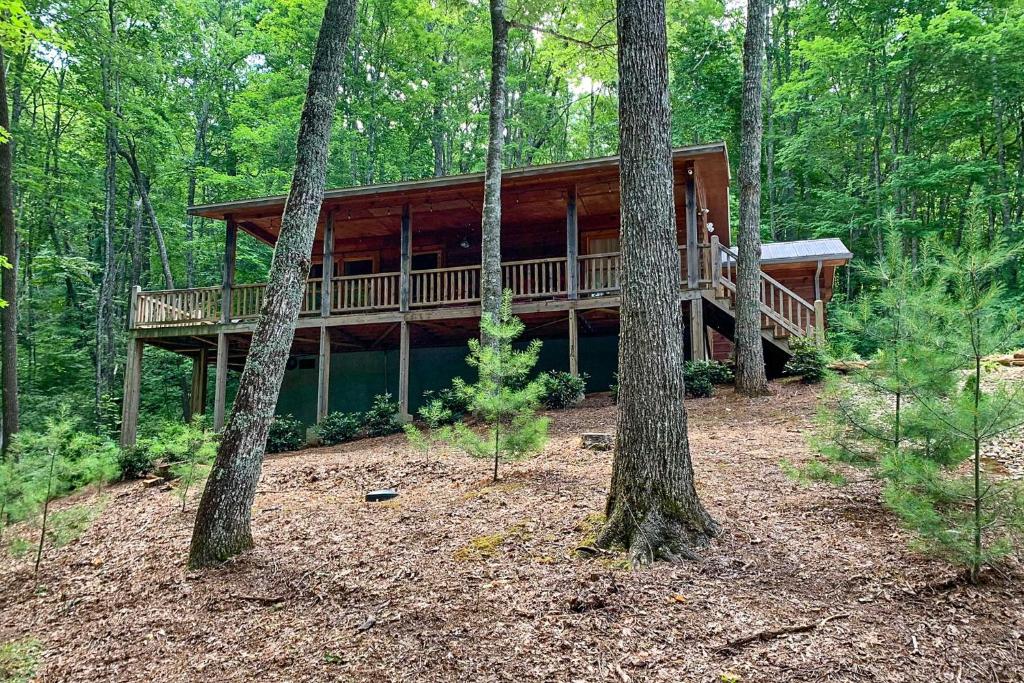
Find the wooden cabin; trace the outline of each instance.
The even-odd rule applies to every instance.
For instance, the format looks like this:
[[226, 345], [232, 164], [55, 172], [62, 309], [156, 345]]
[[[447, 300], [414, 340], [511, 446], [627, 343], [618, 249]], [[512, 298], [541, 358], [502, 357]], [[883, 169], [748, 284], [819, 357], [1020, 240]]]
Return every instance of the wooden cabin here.
[[[278, 414], [292, 413], [310, 425], [334, 410], [365, 410], [374, 395], [387, 392], [397, 396], [404, 416], [417, 409], [424, 391], [444, 388], [456, 375], [468, 375], [466, 340], [478, 335], [483, 174], [474, 174], [332, 190], [325, 193], [312, 254], [313, 263], [278, 405]], [[527, 326], [525, 337], [544, 339], [540, 367], [587, 374], [589, 390], [606, 390], [616, 369], [619, 295], [619, 189], [617, 156], [509, 170], [502, 175], [502, 244], [504, 285], [514, 293], [514, 310]], [[278, 196], [190, 207], [189, 214], [222, 221], [226, 232], [222, 286], [132, 293], [122, 439], [126, 444], [135, 440], [141, 366], [145, 345], [159, 346], [193, 358], [193, 412], [205, 410], [208, 367], [214, 367], [213, 425], [219, 430], [224, 424], [228, 370], [242, 368], [266, 286], [235, 283], [235, 254], [239, 233], [274, 246], [286, 197]], [[731, 246], [728, 157], [724, 142], [685, 147], [673, 151], [682, 296], [689, 327], [685, 344], [690, 358], [726, 358], [731, 351], [736, 255]], [[762, 280], [763, 339], [770, 369], [776, 372], [787, 359], [791, 337], [823, 334], [825, 301], [830, 300], [836, 269], [852, 257], [839, 239], [764, 245]]]

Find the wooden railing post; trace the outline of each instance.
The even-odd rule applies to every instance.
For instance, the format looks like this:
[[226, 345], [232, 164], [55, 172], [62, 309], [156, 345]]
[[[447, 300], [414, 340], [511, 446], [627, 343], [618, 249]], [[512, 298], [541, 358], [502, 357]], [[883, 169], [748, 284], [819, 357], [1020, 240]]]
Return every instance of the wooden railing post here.
[[410, 306], [411, 249], [411, 208], [407, 202], [402, 209], [400, 240], [400, 262], [399, 305], [400, 311], [408, 313]]
[[814, 325], [816, 341], [820, 344], [824, 343], [825, 339], [824, 330], [824, 305], [822, 299], [815, 299], [814, 304], [815, 321]]
[[579, 267], [578, 262], [578, 227], [577, 204], [577, 188], [574, 184], [568, 191], [566, 214], [566, 238], [567, 242], [566, 279], [567, 299], [574, 300], [578, 298]]
[[698, 286], [699, 272], [699, 267], [697, 209], [694, 168], [692, 166], [686, 169], [685, 193], [687, 240], [687, 288], [694, 289]]
[[322, 256], [322, 272], [320, 292], [320, 313], [322, 317], [328, 317], [331, 313], [333, 302], [333, 274], [334, 252], [334, 228], [335, 210], [330, 210], [327, 215], [325, 220]]
[[221, 322], [226, 323], [230, 322], [232, 310], [232, 288], [234, 284], [237, 241], [237, 225], [233, 218], [229, 216], [226, 225], [221, 304], [222, 308]]
[[718, 295], [721, 284], [721, 278], [722, 258], [720, 250], [720, 240], [718, 235], [712, 235], [710, 242], [710, 274], [713, 291]]
[[130, 300], [129, 312], [128, 329], [134, 329], [139, 322], [139, 313], [138, 309], [141, 290], [141, 286], [137, 285], [132, 288]]

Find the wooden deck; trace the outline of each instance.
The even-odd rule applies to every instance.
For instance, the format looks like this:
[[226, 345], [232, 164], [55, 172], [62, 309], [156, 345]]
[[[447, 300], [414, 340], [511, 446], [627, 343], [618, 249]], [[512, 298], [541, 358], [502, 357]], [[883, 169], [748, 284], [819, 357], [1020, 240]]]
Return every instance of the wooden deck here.
[[[300, 327], [424, 319], [461, 318], [478, 313], [480, 298], [480, 265], [412, 271], [408, 276], [408, 305], [402, 306], [403, 273], [393, 272], [308, 280], [300, 314]], [[226, 289], [215, 287], [137, 292], [133, 295], [131, 326], [137, 337], [167, 337], [176, 333], [195, 334], [197, 330], [210, 325], [209, 334], [227, 327], [240, 331], [250, 328], [261, 312], [266, 284], [244, 284]], [[620, 290], [620, 253], [578, 256], [576, 278], [570, 278], [569, 258], [561, 257], [506, 262], [502, 266], [504, 287], [513, 292], [513, 300], [519, 312], [561, 308], [617, 307]], [[697, 245], [696, 277], [688, 277], [690, 265], [686, 247], [679, 248], [683, 287], [689, 298], [706, 297], [729, 314], [735, 310], [737, 253], [714, 238], [709, 243]], [[815, 336], [824, 328], [820, 305], [805, 300], [776, 280], [761, 271], [762, 327], [770, 341], [787, 346], [789, 336]], [[225, 298], [230, 310], [225, 314]]]

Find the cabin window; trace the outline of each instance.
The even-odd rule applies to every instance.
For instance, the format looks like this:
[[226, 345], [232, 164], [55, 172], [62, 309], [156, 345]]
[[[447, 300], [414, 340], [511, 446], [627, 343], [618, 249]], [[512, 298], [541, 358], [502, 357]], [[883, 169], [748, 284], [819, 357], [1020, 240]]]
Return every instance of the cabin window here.
[[588, 254], [603, 254], [619, 252], [619, 238], [615, 236], [613, 237], [598, 237], [590, 238], [588, 242]]
[[430, 252], [424, 252], [413, 254], [411, 258], [411, 271], [419, 271], [436, 269], [441, 267], [439, 250]]
[[348, 276], [368, 275], [374, 273], [374, 259], [370, 258], [357, 258], [355, 259], [345, 259], [343, 263], [343, 275]]

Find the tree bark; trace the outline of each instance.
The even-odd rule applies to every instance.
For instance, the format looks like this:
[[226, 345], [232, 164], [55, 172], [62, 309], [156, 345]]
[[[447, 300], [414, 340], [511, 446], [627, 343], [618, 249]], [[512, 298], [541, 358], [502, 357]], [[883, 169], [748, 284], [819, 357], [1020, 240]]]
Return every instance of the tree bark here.
[[355, 18], [355, 0], [328, 0], [311, 66], [306, 98], [300, 121], [295, 168], [273, 260], [263, 308], [253, 335], [230, 420], [223, 434], [212, 471], [199, 506], [190, 549], [189, 566], [198, 567], [214, 565], [252, 547], [251, 509], [260, 475], [267, 436], [276, 405], [311, 262], [312, 247], [324, 191], [330, 135], [340, 82], [344, 49]]
[[102, 59], [102, 95], [105, 120], [105, 160], [104, 183], [105, 192], [103, 222], [103, 262], [96, 318], [97, 347], [96, 360], [96, 392], [95, 396], [97, 423], [102, 419], [101, 408], [105, 398], [113, 390], [115, 347], [113, 320], [114, 294], [116, 283], [114, 236], [114, 226], [116, 207], [116, 163], [117, 131], [116, 126], [117, 92], [116, 75], [114, 65], [114, 46], [117, 38], [114, 0], [109, 0], [107, 8], [109, 25], [108, 48]]
[[761, 247], [760, 228], [762, 113], [762, 79], [767, 21], [767, 0], [749, 0], [747, 4], [747, 22], [744, 43], [744, 80], [741, 115], [741, 155], [739, 171], [740, 189], [740, 226], [738, 248], [735, 336], [736, 342], [736, 387], [738, 392], [749, 397], [769, 394], [762, 347], [760, 301], [760, 259]]
[[151, 203], [146, 181], [141, 171], [137, 158], [134, 144], [130, 140], [127, 148], [119, 143], [115, 136], [114, 140], [118, 153], [128, 164], [133, 176], [133, 180], [136, 187], [152, 228], [156, 237], [159, 254], [166, 289], [174, 289], [175, 287], [165, 240], [154, 209]]
[[684, 351], [680, 264], [677, 250], [671, 151], [665, 0], [620, 0], [617, 13], [619, 82], [622, 296], [620, 312], [618, 427], [611, 485], [606, 506], [606, 522], [597, 540], [599, 547], [624, 544], [635, 569], [658, 559], [673, 561], [697, 557], [692, 549], [705, 545], [718, 529], [696, 494], [688, 441], [683, 376]]
[[[17, 260], [17, 235], [15, 223], [12, 172], [13, 168], [12, 139], [0, 145], [0, 243], [2, 247], [2, 254], [10, 264], [11, 268], [0, 268], [0, 299], [6, 300], [6, 307], [0, 309], [0, 325], [2, 329], [2, 357], [0, 361], [0, 373], [2, 377], [2, 397], [3, 401], [2, 430], [0, 434], [0, 452], [6, 453], [12, 435], [19, 431], [19, 413], [17, 363], [17, 275], [15, 271]], [[12, 135], [8, 111], [5, 54], [0, 46], [0, 127]]]
[[509, 25], [505, 17], [505, 0], [490, 0], [490, 11], [492, 34], [492, 56], [489, 104], [489, 134], [484, 183], [484, 198], [482, 216], [481, 310], [483, 315], [490, 315], [496, 320], [499, 313], [502, 297], [501, 256], [501, 193], [506, 97], [506, 81], [508, 54], [507, 38]]

